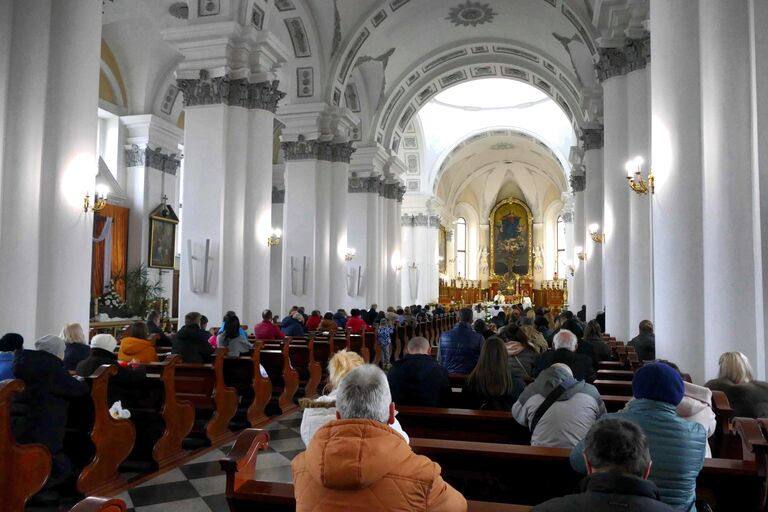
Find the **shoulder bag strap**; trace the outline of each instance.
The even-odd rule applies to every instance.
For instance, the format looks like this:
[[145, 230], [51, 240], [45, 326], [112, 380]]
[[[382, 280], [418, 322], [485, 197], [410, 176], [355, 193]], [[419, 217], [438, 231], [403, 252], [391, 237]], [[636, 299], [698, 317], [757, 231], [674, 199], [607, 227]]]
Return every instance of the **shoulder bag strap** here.
[[561, 383], [549, 393], [542, 404], [538, 408], [535, 413], [530, 425], [530, 431], [533, 433], [539, 421], [548, 410], [567, 389]]

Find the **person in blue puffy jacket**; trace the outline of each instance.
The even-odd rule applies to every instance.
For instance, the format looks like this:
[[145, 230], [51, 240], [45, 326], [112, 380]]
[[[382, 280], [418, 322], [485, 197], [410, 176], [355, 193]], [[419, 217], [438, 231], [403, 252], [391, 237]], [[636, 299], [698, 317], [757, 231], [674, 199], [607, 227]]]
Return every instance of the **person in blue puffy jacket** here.
[[23, 348], [23, 337], [16, 333], [7, 333], [0, 338], [0, 381], [14, 378], [13, 371], [13, 366], [14, 352], [19, 349]]
[[440, 362], [450, 373], [467, 374], [471, 373], [477, 363], [484, 339], [482, 335], [474, 330], [472, 326], [473, 314], [471, 308], [462, 308], [459, 313], [459, 321], [454, 328], [442, 334], [440, 338]]

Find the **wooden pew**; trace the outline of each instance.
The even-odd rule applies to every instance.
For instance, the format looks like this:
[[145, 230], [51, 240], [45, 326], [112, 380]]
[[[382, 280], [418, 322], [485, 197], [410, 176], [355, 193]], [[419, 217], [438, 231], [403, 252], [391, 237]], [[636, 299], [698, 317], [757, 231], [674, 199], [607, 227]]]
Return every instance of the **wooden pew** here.
[[23, 512], [27, 500], [42, 489], [52, 470], [52, 461], [50, 451], [43, 444], [31, 444], [21, 445], [16, 442], [11, 429], [11, 408], [13, 395], [24, 390], [25, 386], [22, 380], [15, 379], [0, 381], [0, 459], [3, 469], [0, 475], [0, 496], [2, 496], [2, 510], [10, 512]]
[[232, 432], [229, 428], [229, 424], [237, 411], [238, 397], [235, 389], [226, 385], [224, 375], [224, 359], [228, 353], [228, 349], [221, 347], [214, 352], [213, 364], [179, 364], [175, 369], [175, 381], [177, 398], [191, 402], [195, 408], [196, 426], [192, 431], [205, 436], [211, 444], [216, 444], [230, 436]]
[[[132, 421], [113, 419], [109, 412], [110, 405], [108, 395], [109, 379], [119, 371], [116, 367], [106, 365], [97, 369], [92, 376], [85, 379], [91, 388], [90, 396], [70, 402], [67, 430], [64, 441], [64, 451], [76, 465], [83, 468], [77, 480], [77, 490], [84, 495], [102, 494], [109, 493], [125, 485], [128, 481], [119, 472], [119, 467], [128, 457], [134, 447], [136, 436], [136, 429]], [[87, 463], [84, 467], [76, 462]]]
[[269, 421], [269, 417], [264, 413], [272, 395], [272, 384], [268, 377], [262, 377], [260, 371], [260, 354], [262, 343], [254, 343], [254, 349], [249, 356], [229, 357], [224, 357], [224, 376], [226, 385], [235, 388], [238, 395], [238, 406], [234, 424], [246, 424], [251, 427], [259, 426]]
[[364, 342], [370, 356], [368, 362], [375, 365], [380, 365], [382, 358], [381, 346], [378, 341], [378, 333], [374, 331], [366, 331], [363, 335]]
[[[250, 512], [254, 510], [273, 512], [294, 511], [296, 507], [293, 484], [257, 481], [254, 477], [258, 452], [268, 447], [269, 435], [266, 430], [248, 429], [241, 434], [227, 457], [220, 460], [221, 467], [226, 473], [226, 497], [231, 512]], [[527, 512], [531, 507], [498, 503], [468, 501], [468, 512]]]
[[314, 398], [318, 396], [318, 385], [320, 384], [322, 376], [322, 367], [315, 361], [314, 350], [314, 342], [312, 338], [289, 338], [284, 341], [288, 346], [290, 361], [293, 368], [297, 371], [299, 380], [299, 395], [305, 398]]
[[497, 443], [530, 444], [531, 434], [527, 428], [519, 425], [508, 411], [490, 411], [455, 408], [422, 407], [414, 406], [397, 406], [397, 418], [407, 433], [412, 437], [435, 439], [447, 439]]
[[93, 497], [87, 497], [70, 509], [70, 512], [126, 512], [126, 505], [123, 500], [115, 498]]
[[[133, 422], [141, 427], [137, 432], [137, 443], [128, 460], [152, 463], [158, 469], [164, 469], [177, 464], [189, 454], [182, 447], [182, 442], [192, 430], [195, 417], [195, 408], [190, 402], [177, 400], [175, 374], [176, 368], [181, 362], [181, 357], [173, 354], [163, 362], [145, 365], [147, 372], [147, 379], [139, 386], [143, 396], [141, 403], [131, 410]], [[162, 431], [154, 432], [154, 425], [162, 424]], [[138, 435], [139, 431], [145, 434], [146, 438]], [[148, 447], [140, 440], [151, 443]]]
[[599, 369], [597, 373], [597, 380], [613, 380], [632, 381], [634, 374], [633, 370], [619, 370]]
[[366, 345], [365, 340], [365, 333], [361, 334], [353, 334], [347, 336], [347, 350], [353, 351], [358, 354], [362, 357], [365, 363], [369, 363], [371, 360], [371, 352]]
[[283, 343], [280, 350], [268, 348], [262, 348], [260, 355], [261, 363], [267, 372], [272, 384], [272, 399], [270, 403], [276, 405], [281, 415], [289, 411], [296, 409], [297, 405], [294, 402], [294, 397], [298, 389], [299, 383], [299, 379], [298, 372], [291, 366], [288, 343]]
[[631, 381], [615, 380], [602, 380], [598, 379], [592, 384], [597, 388], [601, 395], [632, 396], [632, 385]]

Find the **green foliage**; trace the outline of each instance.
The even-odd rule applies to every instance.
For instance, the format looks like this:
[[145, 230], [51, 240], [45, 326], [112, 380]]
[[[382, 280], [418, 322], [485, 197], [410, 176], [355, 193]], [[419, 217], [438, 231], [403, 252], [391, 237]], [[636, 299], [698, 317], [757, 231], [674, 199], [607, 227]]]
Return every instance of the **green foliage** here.
[[148, 270], [146, 266], [142, 264], [127, 273], [125, 277], [126, 289], [126, 304], [131, 315], [144, 318], [148, 313], [156, 301], [161, 298], [164, 288], [159, 280], [155, 281], [150, 280]]

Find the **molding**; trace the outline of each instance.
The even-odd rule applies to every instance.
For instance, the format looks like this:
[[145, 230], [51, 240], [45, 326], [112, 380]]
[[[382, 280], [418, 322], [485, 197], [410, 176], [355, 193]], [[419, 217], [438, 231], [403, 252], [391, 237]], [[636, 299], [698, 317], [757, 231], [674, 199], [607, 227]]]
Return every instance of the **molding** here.
[[176, 83], [183, 96], [185, 107], [222, 104], [228, 106], [237, 106], [249, 109], [256, 109], [265, 110], [275, 113], [277, 108], [277, 103], [287, 95], [278, 90], [279, 80], [250, 83], [247, 78], [239, 78], [233, 79], [226, 75], [219, 77], [210, 78], [207, 71], [201, 70], [197, 79], [177, 79]]
[[344, 163], [349, 164], [351, 159], [352, 154], [355, 152], [355, 148], [352, 146], [353, 142], [346, 142], [344, 143], [339, 143], [331, 144], [331, 155], [332, 153], [331, 161], [337, 163]]
[[598, 48], [599, 59], [595, 66], [595, 70], [599, 81], [602, 82], [610, 78], [624, 75], [633, 71], [644, 69], [650, 61], [651, 55], [650, 44], [651, 46], [650, 36], [637, 39], [626, 39], [623, 46], [610, 48]]
[[125, 164], [126, 167], [140, 167], [153, 168], [175, 176], [181, 163], [180, 159], [176, 158], [177, 154], [173, 153], [167, 154], [162, 152], [162, 148], [158, 147], [154, 150], [147, 146], [141, 147], [135, 143], [125, 148], [124, 154]]
[[281, 142], [281, 148], [284, 152], [284, 161], [318, 160], [325, 156], [325, 152], [322, 147], [325, 143], [315, 140], [306, 140], [304, 136], [299, 135], [298, 140]]
[[354, 172], [352, 172], [348, 180], [348, 193], [375, 193], [381, 195], [381, 191], [384, 185], [380, 176], [360, 177]]
[[415, 215], [403, 215], [401, 218], [401, 225], [406, 226], [420, 227], [435, 228], [439, 228], [441, 224], [441, 219], [439, 215], [428, 215], [423, 213], [419, 213]]
[[602, 126], [598, 128], [587, 128], [583, 129], [580, 138], [584, 150], [602, 149], [604, 142], [604, 130]]
[[583, 192], [586, 188], [586, 175], [582, 174], [578, 175], [572, 173], [570, 180], [571, 189], [574, 193], [579, 192]]

